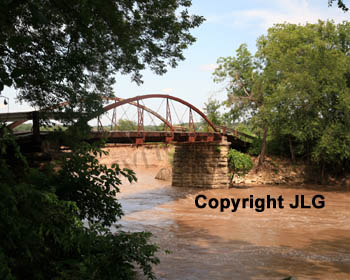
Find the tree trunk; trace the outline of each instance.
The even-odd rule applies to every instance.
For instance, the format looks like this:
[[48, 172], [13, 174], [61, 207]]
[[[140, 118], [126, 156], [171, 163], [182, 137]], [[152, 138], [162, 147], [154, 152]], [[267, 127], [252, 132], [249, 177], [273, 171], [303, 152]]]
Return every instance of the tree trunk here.
[[231, 188], [233, 186], [234, 172], [232, 171], [231, 175], [233, 176], [230, 176], [230, 180], [229, 185]]
[[263, 141], [260, 154], [259, 157], [258, 166], [257, 164], [257, 169], [260, 168], [260, 167], [264, 161], [266, 150], [267, 143], [266, 143], [268, 128], [267, 126], [264, 128]]
[[294, 163], [295, 161], [295, 159], [293, 147], [290, 135], [288, 138], [289, 140], [289, 145], [291, 157], [292, 162]]
[[325, 171], [325, 164], [326, 163], [322, 162], [321, 171], [321, 185], [322, 185], [326, 184]]

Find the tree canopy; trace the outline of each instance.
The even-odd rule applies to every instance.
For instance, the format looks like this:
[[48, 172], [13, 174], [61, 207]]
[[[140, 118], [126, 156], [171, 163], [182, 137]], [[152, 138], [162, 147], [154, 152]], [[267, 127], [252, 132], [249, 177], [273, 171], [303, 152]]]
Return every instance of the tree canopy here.
[[331, 21], [320, 21], [316, 24], [297, 25], [293, 24], [277, 24], [268, 30], [267, 35], [261, 36], [257, 42], [257, 51], [254, 56], [249, 53], [245, 45], [240, 46], [235, 57], [222, 58], [218, 60], [219, 65], [213, 76], [218, 81], [228, 80], [228, 103], [260, 127], [265, 125], [269, 128], [270, 136], [278, 139], [280, 148], [288, 147], [291, 154], [296, 153], [300, 156], [306, 156], [316, 164], [322, 166], [327, 163], [334, 169], [345, 166], [350, 160], [349, 142], [350, 138], [350, 54], [350, 22], [335, 24]]
[[[219, 107], [220, 109], [221, 105], [219, 101], [212, 98], [209, 98], [207, 102], [207, 103], [204, 104], [203, 112], [214, 125], [222, 125], [223, 123], [223, 119], [221, 114], [219, 111]], [[206, 121], [203, 120], [203, 124], [206, 124]]]
[[122, 131], [133, 131], [137, 130], [137, 123], [134, 121], [129, 120], [125, 119], [120, 119], [117, 124], [117, 130]]
[[[157, 0], [153, 1], [129, 0], [116, 1], [112, 0], [94, 1], [72, 0], [47, 1], [28, 0], [24, 1], [2, 1], [0, 7], [0, 93], [6, 85], [19, 89], [19, 99], [39, 107], [53, 106], [61, 102], [69, 102], [70, 108], [79, 107], [87, 111], [88, 100], [101, 96], [108, 96], [112, 94], [111, 85], [115, 82], [114, 75], [117, 71], [123, 74], [131, 74], [132, 80], [138, 83], [142, 82], [141, 70], [148, 67], [158, 74], [165, 74], [167, 64], [174, 68], [179, 61], [184, 59], [183, 50], [196, 40], [188, 31], [201, 24], [204, 19], [199, 16], [189, 14], [187, 8], [191, 6], [191, 0]], [[99, 105], [92, 102], [91, 109]]]
[[[134, 172], [114, 164], [110, 167], [100, 164], [97, 157], [105, 152], [101, 148], [102, 143], [87, 144], [81, 136], [90, 129], [85, 119], [53, 135], [51, 140], [71, 149], [55, 161], [49, 162], [24, 156], [5, 124], [0, 126], [0, 239], [0, 279], [134, 279], [136, 267], [142, 270], [147, 279], [155, 279], [151, 265], [160, 262], [155, 255], [158, 247], [150, 242], [151, 233], [128, 233], [121, 231], [116, 223], [123, 214], [121, 207], [116, 198], [123, 176], [131, 182], [136, 180]], [[187, 9], [191, 6], [191, 0], [156, 0], [152, 1], [132, 0], [51, 0], [29, 0], [19, 1], [3, 0], [0, 4], [0, 94], [6, 86], [18, 89], [18, 98], [40, 108], [85, 112], [89, 119], [102, 108], [102, 96], [111, 96], [115, 73], [130, 74], [133, 81], [142, 83], [141, 71], [148, 67], [157, 74], [165, 74], [167, 66], [175, 67], [179, 61], [184, 59], [183, 50], [195, 41], [189, 30], [202, 24], [203, 17], [189, 14]], [[112, 234], [111, 225], [118, 227]], [[62, 102], [68, 106], [56, 106]]]

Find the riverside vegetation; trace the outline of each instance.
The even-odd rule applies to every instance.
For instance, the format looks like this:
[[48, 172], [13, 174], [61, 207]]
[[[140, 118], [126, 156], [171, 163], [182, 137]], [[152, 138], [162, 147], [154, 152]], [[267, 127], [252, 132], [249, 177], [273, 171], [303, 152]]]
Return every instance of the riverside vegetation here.
[[[1, 153], [0, 170], [1, 180], [0, 189], [2, 194], [0, 200], [1, 211], [0, 216], [1, 222], [0, 279], [129, 279], [135, 275], [134, 266], [138, 265], [149, 279], [153, 277], [151, 264], [156, 264], [160, 260], [154, 255], [158, 247], [149, 243], [150, 232], [130, 233], [119, 231], [114, 235], [111, 231], [111, 226], [115, 224], [123, 214], [121, 206], [115, 198], [119, 190], [118, 185], [122, 184], [120, 177], [125, 177], [131, 182], [136, 180], [134, 172], [127, 169], [121, 170], [116, 164], [109, 168], [99, 163], [96, 156], [103, 152], [98, 145], [90, 145], [86, 143], [76, 142], [80, 145], [71, 146], [72, 152], [63, 160], [53, 164], [47, 163], [39, 168], [32, 166], [21, 153], [12, 135], [3, 128], [1, 142]], [[88, 227], [84, 226], [83, 220], [89, 223]]]
[[[141, 71], [149, 66], [156, 74], [165, 74], [167, 66], [176, 67], [178, 62], [184, 59], [183, 51], [196, 40], [189, 32], [205, 20], [200, 16], [190, 14], [188, 10], [192, 3], [188, 0], [124, 1], [35, 1], [22, 1], [2, 1], [0, 7], [0, 94], [7, 86], [16, 89], [18, 100], [26, 102], [39, 110], [47, 108], [64, 113], [61, 120], [66, 129], [57, 136], [72, 150], [60, 162], [35, 165], [22, 154], [8, 130], [2, 124], [0, 136], [0, 278], [8, 280], [17, 279], [130, 279], [134, 277], [136, 269], [140, 268], [148, 279], [154, 279], [152, 264], [159, 262], [155, 254], [157, 247], [149, 242], [150, 234], [145, 232], [135, 233], [116, 232], [112, 234], [110, 227], [116, 223], [123, 213], [116, 197], [122, 176], [131, 181], [136, 180], [135, 174], [128, 169], [121, 170], [116, 164], [110, 168], [98, 163], [96, 156], [103, 152], [98, 144], [91, 145], [82, 141], [90, 130], [86, 121], [103, 113], [103, 98], [112, 96], [116, 73], [130, 74], [133, 82], [142, 83]], [[78, 121], [72, 117], [78, 113], [83, 113]], [[60, 102], [68, 105], [63, 107], [57, 106]], [[89, 226], [84, 225], [83, 221], [89, 222]]]
[[[307, 163], [321, 180], [317, 183], [326, 183], [329, 176], [345, 176], [350, 170], [350, 21], [337, 24], [331, 21], [320, 21], [315, 24], [298, 25], [289, 23], [273, 25], [266, 34], [257, 39], [257, 51], [252, 55], [245, 44], [240, 45], [234, 56], [219, 58], [217, 67], [213, 75], [214, 81], [226, 84], [227, 100], [222, 104], [211, 98], [205, 106], [205, 111], [216, 124], [223, 124], [240, 129], [257, 137], [248, 151], [252, 155], [259, 155], [257, 170], [263, 165], [266, 154], [289, 157], [292, 163], [299, 161]], [[223, 114], [220, 110], [224, 107], [228, 110]]]

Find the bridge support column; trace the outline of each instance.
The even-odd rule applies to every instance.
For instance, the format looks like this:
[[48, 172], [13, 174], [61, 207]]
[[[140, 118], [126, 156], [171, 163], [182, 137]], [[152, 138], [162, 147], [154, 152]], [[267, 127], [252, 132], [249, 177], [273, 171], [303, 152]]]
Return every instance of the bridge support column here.
[[179, 187], [189, 187], [212, 188], [229, 188], [229, 174], [227, 158], [227, 153], [229, 148], [229, 144], [224, 136], [221, 142], [222, 143], [195, 143], [177, 144], [175, 147], [172, 175], [172, 186]]

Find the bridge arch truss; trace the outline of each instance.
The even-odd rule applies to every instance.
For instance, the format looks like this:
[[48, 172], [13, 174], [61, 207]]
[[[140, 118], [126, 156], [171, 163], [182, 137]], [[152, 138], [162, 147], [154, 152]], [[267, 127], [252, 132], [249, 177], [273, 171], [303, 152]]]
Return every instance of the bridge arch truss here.
[[[136, 144], [140, 144], [146, 141], [149, 137], [153, 136], [154, 139], [163, 139], [162, 142], [170, 142], [174, 141], [189, 142], [193, 142], [202, 141], [209, 142], [217, 140], [221, 140], [220, 128], [216, 127], [207, 117], [203, 112], [191, 104], [184, 100], [170, 95], [162, 94], [147, 94], [124, 99], [117, 97], [104, 98], [108, 101], [113, 101], [104, 107], [105, 113], [112, 111], [111, 128], [108, 132], [111, 138], [118, 138], [122, 137], [135, 139]], [[137, 131], [113, 131], [113, 127], [116, 127], [117, 121], [116, 109], [126, 104], [134, 105], [137, 109]], [[179, 127], [174, 125], [173, 122], [174, 116], [172, 116], [172, 110], [169, 104], [174, 101], [184, 106], [188, 112], [188, 122], [186, 125]], [[164, 131], [153, 132], [145, 131], [144, 122], [144, 112], [147, 112], [161, 121], [164, 125]], [[147, 99], [163, 99], [161, 105], [164, 103], [166, 107], [164, 115], [157, 112], [144, 105], [143, 101]], [[198, 114], [204, 121], [207, 125], [207, 131], [196, 131], [194, 113]], [[94, 133], [95, 137], [100, 137], [107, 132], [101, 120], [102, 115], [97, 117], [97, 131]], [[8, 126], [12, 129], [28, 120], [28, 118], [17, 120]], [[42, 111], [48, 116], [50, 116], [50, 112], [48, 115], [48, 109]], [[68, 103], [62, 103], [57, 106], [64, 106]], [[52, 112], [51, 116], [55, 116], [56, 112]], [[173, 111], [175, 110], [173, 103]], [[56, 117], [49, 117], [53, 119]]]

